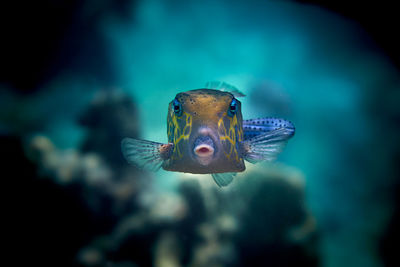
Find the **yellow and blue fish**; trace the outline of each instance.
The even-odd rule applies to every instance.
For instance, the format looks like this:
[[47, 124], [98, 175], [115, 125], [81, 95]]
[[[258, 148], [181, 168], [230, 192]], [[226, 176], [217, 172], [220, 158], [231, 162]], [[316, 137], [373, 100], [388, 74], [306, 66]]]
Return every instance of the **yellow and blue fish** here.
[[277, 118], [265, 118], [242, 120], [241, 103], [237, 98], [244, 96], [238, 89], [225, 83], [215, 83], [208, 83], [204, 89], [199, 89], [178, 93], [174, 99], [169, 103], [167, 119], [168, 143], [164, 144], [150, 141], [124, 138], [121, 145], [124, 157], [129, 163], [145, 169], [156, 171], [161, 167], [166, 171], [183, 172], [197, 174], [211, 174], [218, 186], [226, 186], [231, 183], [237, 172], [243, 172], [245, 168], [244, 160], [254, 163], [265, 160], [269, 161], [275, 159], [287, 142], [295, 134], [295, 126], [289, 121]]

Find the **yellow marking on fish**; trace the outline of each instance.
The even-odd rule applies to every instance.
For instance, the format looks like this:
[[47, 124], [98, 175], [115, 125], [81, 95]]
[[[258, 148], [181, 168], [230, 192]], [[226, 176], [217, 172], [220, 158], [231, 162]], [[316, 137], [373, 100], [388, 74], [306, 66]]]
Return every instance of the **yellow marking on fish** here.
[[182, 157], [182, 152], [181, 152], [178, 144], [183, 140], [187, 141], [189, 139], [192, 129], [192, 116], [186, 112], [183, 112], [181, 117], [179, 119], [185, 119], [185, 125], [183, 129], [181, 129], [178, 122], [178, 117], [174, 114], [171, 115], [171, 120], [169, 123], [168, 128], [169, 130], [168, 135], [170, 136], [172, 133], [172, 128], [173, 130], [173, 137], [174, 151], [175, 149], [177, 154], [173, 153], [172, 158], [174, 159], [178, 159]]
[[[227, 116], [227, 113], [225, 112], [218, 122], [218, 131], [220, 135], [220, 140], [222, 141], [226, 141], [230, 143], [230, 148], [229, 153], [228, 153], [224, 151], [225, 156], [230, 160], [233, 155], [231, 154], [234, 154], [235, 159], [238, 163], [240, 161], [238, 152], [236, 149], [236, 142], [241, 142], [243, 137], [242, 127], [240, 127], [236, 114], [232, 117]], [[229, 121], [229, 127], [228, 134], [223, 120], [226, 117]], [[236, 129], [238, 132], [238, 140], [236, 140]]]

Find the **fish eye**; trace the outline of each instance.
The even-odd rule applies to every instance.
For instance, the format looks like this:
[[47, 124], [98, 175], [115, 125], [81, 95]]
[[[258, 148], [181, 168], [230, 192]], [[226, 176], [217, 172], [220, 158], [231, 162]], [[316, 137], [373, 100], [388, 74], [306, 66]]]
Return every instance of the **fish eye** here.
[[180, 102], [175, 98], [173, 101], [173, 106], [174, 112], [177, 116], [181, 116], [182, 114], [182, 106]]
[[230, 116], [234, 116], [232, 115], [236, 114], [237, 110], [237, 101], [234, 97], [230, 104], [228, 111], [228, 115]]

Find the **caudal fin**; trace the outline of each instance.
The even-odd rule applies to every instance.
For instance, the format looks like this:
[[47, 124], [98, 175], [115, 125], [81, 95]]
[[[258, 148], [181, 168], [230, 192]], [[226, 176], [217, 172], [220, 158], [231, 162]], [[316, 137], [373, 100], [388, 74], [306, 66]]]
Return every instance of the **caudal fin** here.
[[292, 132], [293, 136], [295, 132], [295, 128], [292, 122], [289, 121], [284, 119], [278, 118], [266, 117], [268, 118], [262, 118], [243, 120], [243, 124], [244, 138], [246, 140], [262, 134], [266, 132], [268, 132], [279, 129], [280, 128], [284, 128]]

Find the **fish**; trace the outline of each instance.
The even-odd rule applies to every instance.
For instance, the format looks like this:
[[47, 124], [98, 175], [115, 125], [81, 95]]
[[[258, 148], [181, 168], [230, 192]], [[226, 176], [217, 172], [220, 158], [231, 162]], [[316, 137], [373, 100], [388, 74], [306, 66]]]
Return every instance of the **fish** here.
[[127, 162], [142, 169], [153, 171], [157, 171], [161, 168], [167, 171], [197, 174], [211, 174], [216, 184], [220, 187], [229, 185], [238, 172], [246, 171], [245, 161], [252, 163], [275, 160], [277, 156], [283, 149], [290, 138], [294, 136], [295, 130], [293, 123], [285, 119], [269, 117], [243, 120], [241, 108], [241, 103], [237, 98], [246, 96], [235, 87], [224, 82], [208, 82], [204, 88], [191, 90], [178, 93], [173, 100], [169, 103], [167, 115], [167, 129], [168, 143], [162, 143], [125, 137], [121, 143], [122, 153]]

